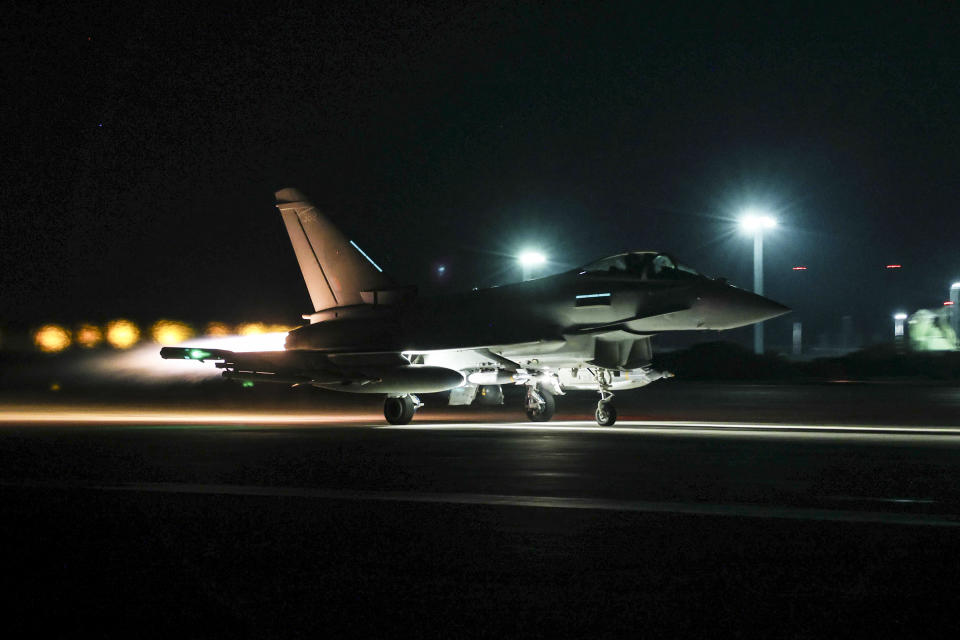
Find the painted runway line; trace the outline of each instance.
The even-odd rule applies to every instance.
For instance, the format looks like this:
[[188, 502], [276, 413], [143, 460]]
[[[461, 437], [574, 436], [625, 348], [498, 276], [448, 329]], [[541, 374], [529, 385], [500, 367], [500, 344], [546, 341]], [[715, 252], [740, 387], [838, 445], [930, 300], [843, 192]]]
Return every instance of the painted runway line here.
[[176, 483], [136, 483], [117, 485], [95, 486], [76, 483], [41, 482], [37, 483], [0, 483], [0, 486], [11, 487], [156, 493], [261, 497], [288, 497], [348, 501], [396, 502], [554, 509], [569, 509], [726, 517], [884, 524], [943, 527], [960, 527], [960, 515], [919, 514], [734, 503], [666, 502], [622, 499], [465, 493], [439, 493], [407, 491], [353, 490], [318, 488]]
[[822, 521], [895, 524], [921, 526], [960, 527], [960, 518], [941, 515], [894, 513], [748, 504], [722, 504], [687, 502], [665, 502], [619, 499], [505, 495], [470, 493], [444, 493], [281, 487], [152, 483], [137, 484], [98, 488], [107, 490], [218, 495], [294, 497], [355, 501], [373, 501], [402, 502], [591, 510], [712, 516], [764, 518]]

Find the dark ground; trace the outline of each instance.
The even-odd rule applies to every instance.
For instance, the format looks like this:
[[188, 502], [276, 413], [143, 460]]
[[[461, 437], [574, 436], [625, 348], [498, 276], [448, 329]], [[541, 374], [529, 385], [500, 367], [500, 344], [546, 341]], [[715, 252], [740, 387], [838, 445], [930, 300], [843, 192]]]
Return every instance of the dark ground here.
[[[331, 408], [329, 396], [296, 396], [295, 412], [330, 414], [343, 415], [341, 424], [296, 425], [254, 424], [137, 424], [137, 410], [127, 424], [5, 424], [0, 427], [0, 552], [8, 588], [6, 626], [17, 636], [56, 631], [59, 637], [512, 636], [557, 637], [707, 636], [812, 638], [829, 636], [930, 637], [955, 631], [960, 519], [960, 433], [935, 426], [959, 425], [960, 389], [887, 385], [736, 386], [666, 384], [619, 396], [622, 417], [664, 424], [622, 422], [604, 431], [585, 421], [530, 429], [511, 408], [455, 413], [431, 403], [410, 429], [383, 429], [363, 417], [378, 410], [375, 402], [357, 398]], [[669, 420], [822, 425], [821, 429], [679, 426]], [[592, 395], [565, 398], [563, 420], [586, 418]], [[917, 425], [920, 429], [881, 431], [869, 425]], [[17, 397], [6, 397], [0, 415], [9, 418]], [[269, 410], [244, 395], [240, 409]], [[843, 423], [861, 426], [846, 432], [826, 428]], [[434, 419], [462, 420], [447, 427]]]

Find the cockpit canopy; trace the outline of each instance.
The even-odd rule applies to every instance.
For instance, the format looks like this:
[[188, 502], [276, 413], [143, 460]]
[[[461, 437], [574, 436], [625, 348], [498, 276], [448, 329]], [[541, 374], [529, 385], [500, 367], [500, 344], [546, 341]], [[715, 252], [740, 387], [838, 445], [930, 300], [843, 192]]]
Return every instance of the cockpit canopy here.
[[580, 273], [615, 274], [625, 274], [638, 276], [645, 280], [682, 279], [700, 278], [700, 274], [696, 270], [676, 262], [668, 254], [653, 252], [630, 252], [608, 257], [580, 268]]

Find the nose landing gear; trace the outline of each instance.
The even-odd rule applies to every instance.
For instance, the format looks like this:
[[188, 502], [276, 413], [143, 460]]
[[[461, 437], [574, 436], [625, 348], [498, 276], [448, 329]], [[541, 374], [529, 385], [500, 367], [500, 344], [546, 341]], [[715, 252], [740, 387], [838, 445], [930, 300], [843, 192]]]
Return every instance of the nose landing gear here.
[[600, 396], [595, 413], [595, 418], [599, 426], [612, 426], [616, 422], [618, 415], [615, 407], [613, 401], [614, 394], [610, 391], [611, 375], [608, 370], [601, 369], [599, 370], [591, 370], [598, 384], [598, 391]]
[[384, 415], [386, 419], [390, 424], [399, 425], [404, 425], [409, 423], [412, 419], [417, 409], [424, 405], [418, 397], [412, 394], [408, 394], [398, 397], [387, 397], [384, 404]]
[[618, 416], [617, 411], [612, 401], [613, 397], [613, 393], [607, 390], [600, 389], [601, 398], [595, 412], [595, 417], [599, 426], [612, 426], [616, 421]]

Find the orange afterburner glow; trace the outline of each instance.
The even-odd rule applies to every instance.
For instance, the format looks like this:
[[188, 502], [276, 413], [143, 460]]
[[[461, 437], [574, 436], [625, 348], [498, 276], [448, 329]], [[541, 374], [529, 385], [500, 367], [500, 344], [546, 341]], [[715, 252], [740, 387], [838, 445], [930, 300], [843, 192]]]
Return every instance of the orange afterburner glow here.
[[116, 349], [128, 349], [138, 342], [140, 338], [140, 331], [136, 324], [129, 320], [123, 319], [117, 319], [108, 323], [107, 328], [106, 337], [109, 344]]
[[104, 338], [102, 330], [97, 326], [90, 324], [83, 324], [78, 327], [75, 334], [75, 342], [86, 349], [93, 348], [100, 344]]
[[151, 329], [151, 336], [155, 342], [165, 345], [176, 345], [193, 336], [195, 332], [189, 325], [183, 322], [173, 320], [161, 319], [154, 323]]
[[70, 332], [62, 326], [51, 324], [40, 327], [34, 334], [34, 344], [42, 351], [48, 353], [55, 353], [63, 350], [70, 346], [71, 342]]
[[261, 322], [251, 322], [249, 323], [241, 323], [237, 328], [237, 334], [243, 336], [248, 336], [259, 335], [269, 333], [273, 333], [288, 332], [294, 328], [290, 326], [278, 324], [268, 324]]

